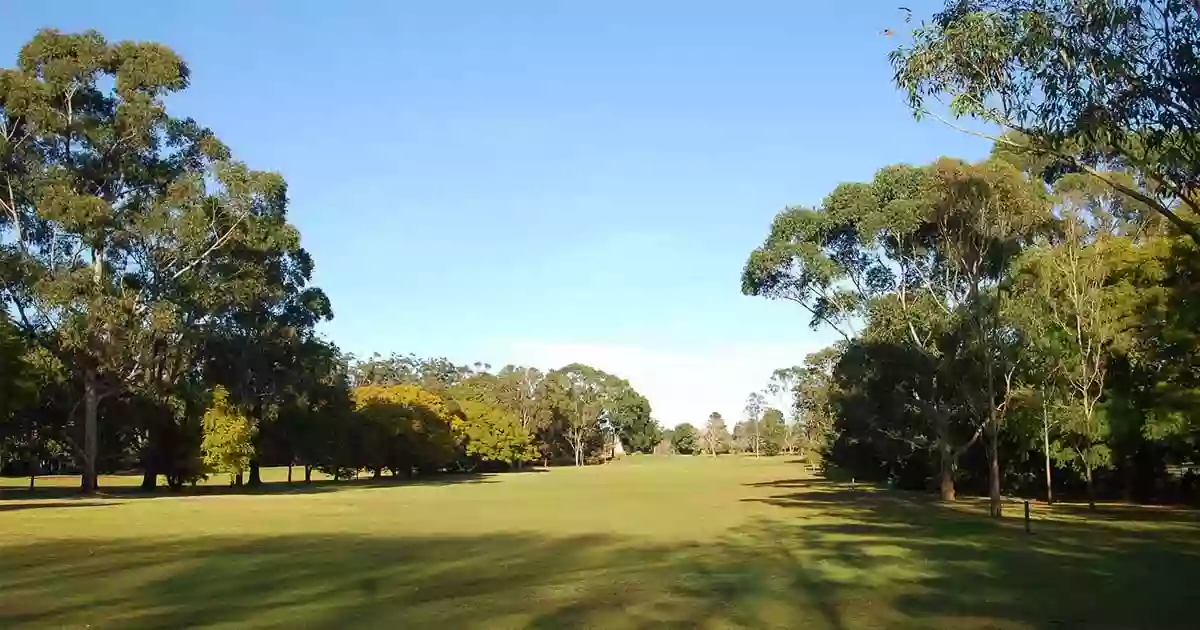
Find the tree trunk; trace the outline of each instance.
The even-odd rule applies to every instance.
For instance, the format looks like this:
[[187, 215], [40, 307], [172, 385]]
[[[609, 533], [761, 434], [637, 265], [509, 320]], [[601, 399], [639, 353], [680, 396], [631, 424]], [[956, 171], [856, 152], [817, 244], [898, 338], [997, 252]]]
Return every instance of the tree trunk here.
[[293, 480], [293, 467], [294, 463], [289, 460], [288, 469], [287, 484], [291, 484]]
[[1127, 503], [1133, 503], [1136, 495], [1135, 488], [1136, 484], [1135, 467], [1135, 459], [1133, 455], [1127, 455], [1124, 459], [1124, 464], [1122, 473], [1123, 481], [1123, 500]]
[[312, 466], [307, 464], [304, 466], [305, 472], [305, 483], [307, 484], [311, 483], [311, 478]]
[[234, 479], [234, 483], [235, 487], [244, 487], [244, 476], [243, 472], [239, 471], [236, 475]]
[[140, 486], [143, 491], [152, 492], [156, 489], [157, 481], [157, 470], [148, 464], [144, 464], [143, 479]]
[[81, 478], [81, 489], [83, 493], [88, 494], [95, 492], [98, 488], [96, 468], [98, 456], [98, 436], [97, 432], [98, 392], [97, 374], [94, 369], [89, 368], [84, 371], [84, 433], [83, 468]]
[[940, 448], [940, 472], [939, 476], [940, 494], [940, 500], [947, 502], [952, 502], [956, 500], [956, 495], [954, 481], [954, 457], [952, 448], [947, 444], [943, 444]]
[[[29, 490], [33, 491], [35, 487], [35, 482], [36, 476], [40, 467], [35, 450], [31, 447], [27, 462], [29, 478]], [[36, 438], [30, 441], [36, 441]]]
[[1047, 504], [1053, 505], [1052, 483], [1051, 470], [1052, 470], [1051, 461], [1049, 435], [1049, 424], [1047, 410], [1043, 404], [1044, 417], [1043, 428], [1043, 443], [1045, 459], [1045, 470], [1046, 492]]
[[254, 487], [261, 486], [263, 482], [261, 478], [260, 462], [256, 459], [250, 460], [249, 471], [249, 479], [247, 485]]
[[1092, 466], [1085, 464], [1086, 474], [1086, 484], [1089, 507], [1090, 510], [1096, 511], [1095, 493]]
[[989, 422], [990, 431], [989, 454], [989, 496], [990, 500], [989, 511], [991, 518], [1002, 518], [1002, 504], [998, 448], [999, 440], [999, 420], [993, 407], [992, 416]]

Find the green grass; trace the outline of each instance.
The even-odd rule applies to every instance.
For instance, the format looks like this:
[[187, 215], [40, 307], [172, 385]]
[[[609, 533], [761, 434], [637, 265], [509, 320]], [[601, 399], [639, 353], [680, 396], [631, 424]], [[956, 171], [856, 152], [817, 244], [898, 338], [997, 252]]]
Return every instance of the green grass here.
[[1018, 518], [990, 523], [976, 502], [945, 509], [920, 496], [816, 480], [782, 458], [634, 458], [606, 466], [533, 473], [443, 479], [397, 486], [324, 484], [264, 494], [141, 495], [118, 492], [107, 498], [22, 500], [20, 490], [0, 492], [0, 628], [551, 628], [764, 627], [847, 630], [869, 628], [1178, 628], [1193, 625], [1195, 584], [1200, 577], [1200, 527], [1193, 512], [1106, 507], [1094, 518], [1071, 506], [1035, 509], [1034, 535], [1025, 534]]
[[[80, 484], [80, 477], [76, 475], [47, 475], [37, 477], [35, 481], [35, 489], [57, 489], [61, 488], [76, 489]], [[100, 475], [99, 486], [105, 490], [116, 488], [121, 489], [139, 487], [142, 482], [141, 475]], [[29, 481], [28, 477], [0, 477], [0, 491], [7, 496], [21, 496], [17, 494], [8, 495], [7, 493], [28, 489]], [[288, 467], [269, 467], [262, 469], [263, 482], [272, 483], [287, 482]], [[216, 488], [229, 487], [228, 475], [213, 475], [197, 485]], [[292, 470], [294, 481], [303, 481], [304, 469], [298, 466]], [[314, 469], [312, 473], [313, 480], [325, 481], [332, 478]], [[166, 480], [160, 476], [158, 482], [161, 487], [166, 485]]]

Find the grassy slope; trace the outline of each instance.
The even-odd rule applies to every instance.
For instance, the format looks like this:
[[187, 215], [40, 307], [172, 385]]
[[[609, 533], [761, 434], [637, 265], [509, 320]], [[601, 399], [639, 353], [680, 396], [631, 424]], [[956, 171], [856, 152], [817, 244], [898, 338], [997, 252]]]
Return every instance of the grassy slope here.
[[233, 628], [369, 627], [591, 627], [611, 629], [643, 627], [916, 628], [1179, 628], [1194, 620], [1190, 597], [1200, 576], [1200, 526], [1192, 513], [1171, 511], [1107, 512], [1087, 521], [1071, 508], [1041, 509], [1033, 537], [1025, 535], [1016, 519], [999, 525], [987, 521], [973, 505], [951, 511], [910, 495], [833, 484], [811, 478], [781, 459], [696, 458], [630, 459], [610, 466], [452, 480], [394, 487], [316, 485], [297, 492], [239, 495], [23, 501], [11, 490], [0, 501], [0, 627], [172, 628], [190, 626]]

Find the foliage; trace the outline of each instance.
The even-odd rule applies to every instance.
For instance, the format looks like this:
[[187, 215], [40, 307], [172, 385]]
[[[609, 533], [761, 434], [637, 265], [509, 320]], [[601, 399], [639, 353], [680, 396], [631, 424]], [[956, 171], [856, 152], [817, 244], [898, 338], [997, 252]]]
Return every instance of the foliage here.
[[81, 402], [82, 435], [76, 436], [85, 492], [95, 489], [101, 435], [97, 419], [104, 399], [130, 391], [167, 399], [180, 381], [191, 377], [208, 327], [240, 307], [246, 283], [258, 290], [260, 252], [273, 251], [298, 238], [285, 220], [286, 186], [280, 175], [255, 171], [238, 162], [212, 132], [192, 120], [170, 117], [164, 99], [190, 85], [190, 71], [182, 59], [160, 43], [108, 42], [94, 30], [71, 35], [43, 29], [21, 49], [16, 68], [0, 71], [0, 189], [6, 192], [0, 206], [0, 267], [5, 311], [14, 313], [21, 331], [69, 368], [73, 397]]
[[768, 408], [763, 411], [760, 423], [760, 434], [761, 454], [769, 456], [779, 455], [784, 449], [786, 432], [787, 428], [783, 413], [779, 410], [774, 408]]
[[[915, 448], [936, 450], [940, 460], [939, 485], [944, 499], [954, 499], [953, 475], [959, 458], [989, 427], [992, 461], [998, 457], [999, 427], [1009, 390], [1012, 359], [1004, 325], [999, 316], [1004, 296], [1002, 279], [1028, 233], [1045, 224], [1049, 216], [1043, 190], [1010, 162], [993, 158], [976, 164], [944, 158], [924, 167], [897, 165], [880, 169], [871, 182], [841, 184], [816, 208], [787, 208], [777, 216], [763, 245], [752, 252], [743, 271], [743, 293], [796, 302], [812, 314], [811, 326], [829, 325], [848, 341], [859, 340], [875, 350], [856, 356], [867, 361], [885, 356], [897, 361], [901, 354], [883, 351], [885, 344], [905, 347], [905, 368], [922, 370], [912, 376], [923, 379], [921, 386], [892, 382], [880, 394], [890, 399], [893, 408], [921, 407], [923, 412], [908, 416], [889, 413], [898, 421], [876, 429]], [[999, 510], [998, 466], [993, 466], [993, 508]], [[976, 387], [960, 387], [963, 377], [975, 380]]]
[[674, 428], [671, 433], [672, 444], [676, 453], [684, 455], [689, 455], [697, 452], [700, 446], [700, 433], [694, 426], [689, 423], [682, 423]]
[[720, 413], [712, 412], [709, 417], [701, 436], [702, 449], [712, 456], [728, 452], [731, 446], [731, 437], [725, 423]]
[[239, 475], [247, 469], [254, 454], [253, 442], [256, 431], [250, 420], [231, 403], [229, 394], [224, 388], [218, 386], [212, 393], [212, 402], [203, 417], [203, 428], [204, 436], [201, 445], [205, 465], [214, 472]]
[[[1011, 147], [1047, 156], [1055, 170], [1083, 171], [1161, 214], [1180, 231], [1200, 243], [1200, 200], [1195, 196], [1200, 187], [1200, 60], [1200, 13], [1192, 0], [1110, 0], [1099, 2], [1064, 0], [948, 0], [944, 11], [914, 31], [912, 42], [892, 53], [897, 83], [906, 92], [917, 115], [929, 114], [926, 98], [946, 96], [952, 115], [974, 117], [1021, 133], [1020, 141], [1005, 140]], [[1108, 173], [1109, 165], [1125, 166], [1136, 172], [1146, 187], [1126, 183]]]
[[410, 476], [416, 471], [432, 472], [443, 468], [455, 459], [457, 447], [463, 436], [463, 420], [450, 412], [441, 396], [415, 385], [368, 385], [353, 389], [357, 420], [362, 426], [360, 447], [363, 458], [360, 467], [373, 471], [378, 477], [385, 468], [396, 476]]
[[517, 417], [505, 410], [492, 407], [476, 402], [462, 403], [461, 410], [465, 417], [463, 421], [463, 431], [466, 437], [466, 453], [486, 462], [497, 462], [511, 466], [536, 458], [538, 452], [530, 435]]

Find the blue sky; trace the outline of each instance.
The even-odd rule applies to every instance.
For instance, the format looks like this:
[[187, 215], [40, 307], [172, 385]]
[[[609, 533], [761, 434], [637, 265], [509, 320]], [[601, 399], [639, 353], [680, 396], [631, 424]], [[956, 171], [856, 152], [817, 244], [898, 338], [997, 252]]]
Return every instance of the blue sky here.
[[[315, 281], [331, 295], [337, 317], [322, 332], [356, 354], [403, 352], [553, 368], [577, 360], [620, 374], [644, 392], [663, 423], [700, 422], [713, 409], [735, 419], [748, 392], [762, 386], [773, 369], [796, 363], [834, 338], [828, 331], [811, 332], [799, 307], [740, 295], [740, 268], [782, 206], [815, 204], [839, 182], [866, 178], [889, 162], [925, 162], [943, 154], [979, 159], [988, 145], [932, 122], [915, 122], [892, 86], [887, 54], [898, 42], [880, 31], [905, 26], [894, 3], [672, 0], [343, 2], [24, 2], [6, 8], [0, 27], [0, 51], [11, 66], [18, 48], [40, 27], [100, 30], [107, 38], [163, 41], [185, 57], [193, 72], [192, 88], [169, 103], [174, 114], [192, 116], [213, 129], [251, 167], [280, 171], [289, 180], [292, 216], [317, 264]], [[909, 2], [918, 16], [930, 15], [938, 2]]]

